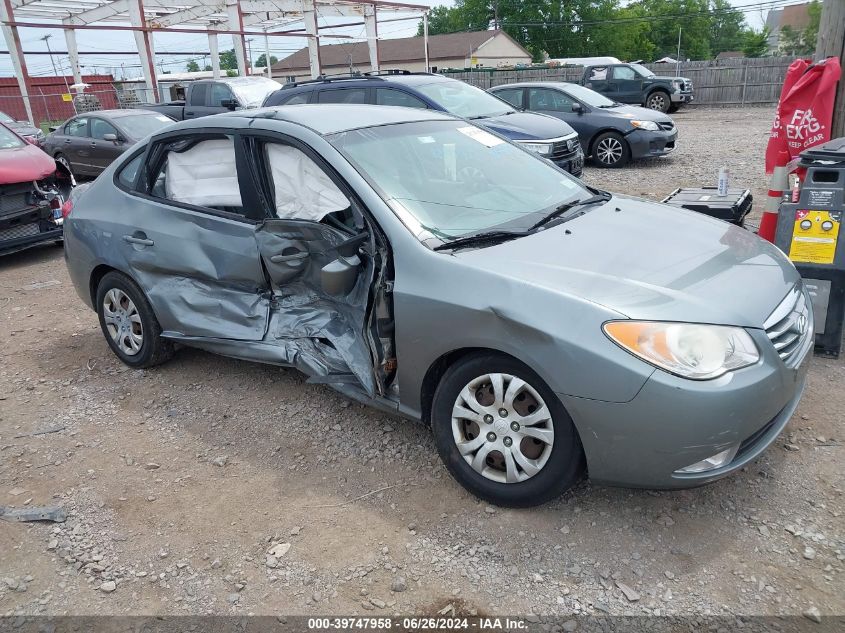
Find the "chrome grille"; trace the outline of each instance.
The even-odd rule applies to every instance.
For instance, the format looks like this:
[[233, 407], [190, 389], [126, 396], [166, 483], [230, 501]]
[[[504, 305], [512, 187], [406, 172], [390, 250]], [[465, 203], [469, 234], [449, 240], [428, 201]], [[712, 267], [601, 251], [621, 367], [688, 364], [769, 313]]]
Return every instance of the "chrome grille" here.
[[812, 306], [803, 288], [803, 283], [795, 286], [769, 317], [764, 324], [767, 335], [778, 354], [787, 366], [791, 367], [795, 366], [802, 360], [807, 341], [813, 337], [813, 323]]
[[559, 160], [573, 154], [577, 153], [580, 147], [580, 143], [577, 137], [571, 139], [558, 141], [553, 144], [551, 154], [549, 157], [553, 160]]
[[40, 232], [38, 223], [29, 223], [2, 230], [0, 230], [0, 241], [11, 240], [36, 235]]

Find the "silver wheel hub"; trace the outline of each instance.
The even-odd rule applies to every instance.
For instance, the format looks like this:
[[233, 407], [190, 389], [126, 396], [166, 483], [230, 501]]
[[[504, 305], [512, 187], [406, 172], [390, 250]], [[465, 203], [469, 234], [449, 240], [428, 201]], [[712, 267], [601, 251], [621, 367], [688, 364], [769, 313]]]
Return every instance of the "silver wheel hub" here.
[[621, 143], [618, 139], [610, 137], [601, 140], [596, 147], [596, 151], [599, 161], [605, 164], [613, 164], [617, 162], [621, 159], [623, 152], [623, 148]]
[[516, 483], [525, 481], [540, 472], [547, 463], [553, 447], [554, 431], [551, 412], [536, 389], [518, 377], [509, 374], [493, 373], [479, 376], [467, 384], [457, 397], [452, 414], [453, 438], [462, 457], [474, 470], [486, 478], [501, 483]]
[[102, 306], [104, 321], [108, 332], [113, 341], [124, 354], [132, 356], [139, 352], [143, 344], [143, 328], [140, 316], [135, 305], [126, 293], [119, 289], [111, 288], [104, 297]]

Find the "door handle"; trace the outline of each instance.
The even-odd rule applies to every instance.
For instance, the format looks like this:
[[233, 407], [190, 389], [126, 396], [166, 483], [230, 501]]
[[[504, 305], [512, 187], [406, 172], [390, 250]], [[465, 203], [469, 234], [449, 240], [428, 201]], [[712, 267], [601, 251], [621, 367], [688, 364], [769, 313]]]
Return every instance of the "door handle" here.
[[279, 263], [295, 261], [302, 260], [309, 256], [308, 252], [301, 251], [296, 253], [287, 255], [280, 254], [274, 255], [270, 257], [270, 261], [274, 263]]
[[146, 238], [146, 236], [142, 237], [138, 237], [131, 235], [123, 235], [123, 240], [128, 243], [141, 245], [148, 246], [154, 246], [154, 241], [150, 239]]
[[67, 139], [64, 141], [64, 145], [65, 143], [66, 145], [71, 143], [71, 139]]

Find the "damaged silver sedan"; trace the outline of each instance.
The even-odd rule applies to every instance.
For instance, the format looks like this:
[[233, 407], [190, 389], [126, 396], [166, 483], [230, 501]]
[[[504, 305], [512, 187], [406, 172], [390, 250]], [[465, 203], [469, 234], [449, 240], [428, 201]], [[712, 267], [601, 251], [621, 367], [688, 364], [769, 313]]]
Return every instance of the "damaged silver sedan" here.
[[804, 387], [805, 359], [813, 341], [811, 307], [797, 271], [775, 247], [740, 229], [693, 213], [591, 189], [541, 158], [469, 123], [437, 112], [387, 107], [324, 105], [245, 111], [179, 123], [129, 151], [91, 185], [76, 192], [65, 225], [66, 260], [77, 292], [97, 312], [105, 338], [114, 353], [130, 367], [149, 367], [168, 360], [178, 345], [297, 369], [357, 400], [431, 424], [439, 453], [455, 478], [472, 493], [501, 506], [530, 506], [556, 497], [587, 472], [593, 480], [617, 485], [671, 488], [699, 485], [732, 473], [761, 454], [777, 437], [794, 411]]

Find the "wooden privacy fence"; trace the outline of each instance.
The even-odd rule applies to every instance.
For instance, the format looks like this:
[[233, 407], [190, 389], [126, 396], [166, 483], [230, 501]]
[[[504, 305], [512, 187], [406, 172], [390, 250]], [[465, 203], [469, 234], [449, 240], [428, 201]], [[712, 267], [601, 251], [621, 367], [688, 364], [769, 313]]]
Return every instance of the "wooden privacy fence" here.
[[[731, 58], [720, 60], [683, 62], [679, 64], [643, 64], [658, 76], [681, 76], [691, 79], [694, 87], [695, 97], [694, 105], [751, 105], [774, 104], [778, 102], [786, 71], [795, 57], [750, 58]], [[563, 67], [509, 70], [480, 69], [471, 71], [447, 72], [448, 76], [460, 79], [484, 89], [509, 83], [529, 81], [579, 81], [583, 73], [583, 67]]]

